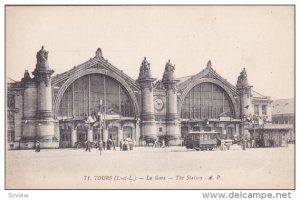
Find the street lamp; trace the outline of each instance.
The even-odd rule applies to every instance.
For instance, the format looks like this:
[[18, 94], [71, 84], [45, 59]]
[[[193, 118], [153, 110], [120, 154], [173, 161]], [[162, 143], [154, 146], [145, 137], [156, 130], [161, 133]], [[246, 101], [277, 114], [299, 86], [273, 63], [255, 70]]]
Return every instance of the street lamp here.
[[101, 131], [103, 127], [101, 121], [101, 119], [102, 115], [101, 117], [102, 109], [102, 100], [100, 97], [99, 102], [99, 114], [100, 112], [99, 119], [99, 131], [100, 139], [103, 140], [103, 133], [102, 135]]
[[243, 146], [243, 150], [245, 150], [246, 143], [245, 136], [245, 126], [246, 116], [244, 115], [242, 115], [242, 135], [243, 141], [242, 142]]

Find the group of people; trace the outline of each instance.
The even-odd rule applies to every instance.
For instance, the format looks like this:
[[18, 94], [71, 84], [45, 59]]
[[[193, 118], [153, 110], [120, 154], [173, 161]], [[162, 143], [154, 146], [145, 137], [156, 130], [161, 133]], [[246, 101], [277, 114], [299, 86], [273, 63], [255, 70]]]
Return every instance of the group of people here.
[[120, 147], [120, 151], [124, 151], [133, 150], [133, 146], [135, 145], [133, 140], [127, 140], [123, 139], [125, 140], [121, 140], [119, 145]]
[[[162, 148], [169, 147], [169, 143], [168, 140], [163, 139], [159, 140], [155, 139], [157, 140], [153, 140], [153, 141], [149, 143], [152, 143], [152, 147], [154, 148], [161, 147]], [[147, 141], [146, 144], [147, 145], [148, 145]]]
[[[112, 150], [110, 149], [116, 150], [116, 146], [114, 141], [110, 139], [109, 138], [106, 142], [101, 140], [99, 140], [96, 142], [94, 147], [97, 149], [102, 150], [100, 151], [105, 150]], [[91, 152], [92, 144], [89, 140], [86, 140], [85, 145], [85, 149], [86, 147], [85, 151], [87, 151]]]
[[[116, 145], [114, 140], [108, 139], [106, 142], [101, 140], [99, 140], [96, 142], [94, 147], [100, 151], [100, 156], [102, 153], [102, 151], [109, 150], [116, 150]], [[120, 151], [122, 151], [133, 150], [133, 146], [135, 145], [133, 140], [130, 141], [125, 139], [120, 141]], [[85, 143], [85, 151], [91, 152], [92, 144], [89, 140], [86, 140]]]

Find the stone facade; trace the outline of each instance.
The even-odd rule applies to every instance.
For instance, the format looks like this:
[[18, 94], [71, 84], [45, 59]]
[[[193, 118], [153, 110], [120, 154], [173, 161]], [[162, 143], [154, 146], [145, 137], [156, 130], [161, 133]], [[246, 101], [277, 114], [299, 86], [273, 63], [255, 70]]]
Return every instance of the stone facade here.
[[107, 141], [109, 139], [118, 145], [121, 140], [128, 138], [133, 139], [137, 145], [143, 145], [147, 142], [157, 140], [163, 137], [169, 137], [169, 145], [180, 145], [186, 134], [191, 131], [218, 131], [223, 137], [239, 139], [244, 136], [248, 125], [244, 123], [249, 117], [254, 116], [254, 106], [259, 102], [267, 107], [265, 115], [270, 116], [270, 105], [271, 101], [269, 97], [257, 97], [253, 95], [252, 88], [249, 84], [245, 68], [241, 73], [235, 86], [219, 75], [212, 67], [211, 61], [207, 62], [207, 67], [197, 74], [192, 76], [179, 78], [175, 76], [175, 67], [170, 60], [166, 63], [162, 79], [158, 80], [152, 76], [150, 64], [145, 57], [141, 63], [139, 76], [137, 80], [132, 79], [105, 59], [100, 48], [96, 50], [95, 56], [89, 60], [61, 74], [52, 76], [53, 72], [48, 63], [48, 52], [43, 48], [36, 54], [37, 62], [32, 78], [27, 70], [22, 80], [18, 82], [11, 81], [7, 83], [8, 115], [7, 135], [9, 148], [16, 149], [34, 148], [36, 141], [40, 142], [42, 148], [58, 148], [79, 147], [87, 140], [94, 142], [101, 140]]

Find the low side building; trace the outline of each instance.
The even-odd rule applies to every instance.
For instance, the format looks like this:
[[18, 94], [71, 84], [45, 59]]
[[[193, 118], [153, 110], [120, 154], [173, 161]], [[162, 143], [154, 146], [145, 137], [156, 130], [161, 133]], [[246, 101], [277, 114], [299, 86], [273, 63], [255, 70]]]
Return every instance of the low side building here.
[[294, 98], [291, 98], [287, 99], [281, 99], [273, 100], [272, 105], [271, 103], [272, 115], [272, 123], [275, 124], [280, 124], [290, 127], [289, 136], [289, 142], [294, 143], [295, 141], [295, 105]]

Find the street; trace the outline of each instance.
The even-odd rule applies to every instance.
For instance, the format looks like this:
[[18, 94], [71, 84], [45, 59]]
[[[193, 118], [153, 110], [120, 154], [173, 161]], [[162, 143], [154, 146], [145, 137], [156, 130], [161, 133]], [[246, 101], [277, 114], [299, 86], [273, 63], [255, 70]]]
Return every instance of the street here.
[[131, 189], [148, 189], [152, 188], [159, 189], [290, 189], [294, 188], [294, 145], [289, 145], [289, 147], [275, 148], [262, 148], [242, 150], [238, 148], [235, 150], [221, 151], [217, 150], [211, 151], [200, 151], [188, 150], [183, 147], [155, 148], [149, 147], [135, 147], [133, 151], [122, 151], [116, 150], [104, 151], [101, 156], [98, 150], [92, 148], [91, 152], [85, 152], [85, 149], [43, 149], [38, 153], [33, 150], [6, 150], [6, 189], [13, 189]]

